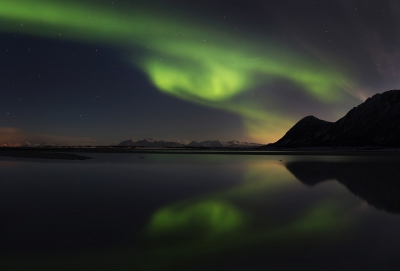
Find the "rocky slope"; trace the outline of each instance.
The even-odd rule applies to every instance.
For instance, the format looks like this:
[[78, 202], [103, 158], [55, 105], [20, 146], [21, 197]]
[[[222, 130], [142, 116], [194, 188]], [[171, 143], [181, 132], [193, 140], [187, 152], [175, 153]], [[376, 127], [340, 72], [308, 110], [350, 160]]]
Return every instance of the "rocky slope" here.
[[313, 142], [322, 135], [325, 135], [331, 127], [332, 127], [333, 123], [321, 120], [313, 116], [307, 116], [294, 125], [280, 140], [275, 143], [275, 145], [283, 146], [302, 145], [306, 145], [310, 143], [308, 142]]
[[396, 147], [400, 147], [400, 90], [391, 90], [381, 94], [377, 94], [368, 99], [363, 103], [349, 111], [344, 117], [333, 123], [320, 120], [312, 116], [305, 117], [295, 125], [279, 140], [275, 143], [269, 145], [271, 146], [280, 147], [321, 146], [373, 146]]

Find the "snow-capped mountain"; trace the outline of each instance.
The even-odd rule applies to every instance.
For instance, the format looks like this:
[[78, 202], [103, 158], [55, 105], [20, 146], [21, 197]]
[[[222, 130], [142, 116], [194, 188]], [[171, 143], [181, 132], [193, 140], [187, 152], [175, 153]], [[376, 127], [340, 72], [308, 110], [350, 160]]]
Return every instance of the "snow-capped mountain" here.
[[157, 141], [148, 137], [147, 139], [140, 140], [135, 142], [130, 139], [121, 142], [117, 145], [120, 146], [143, 147], [151, 147], [164, 148], [164, 147], [171, 148], [180, 147], [203, 148], [234, 148], [255, 147], [263, 145], [261, 144], [244, 142], [234, 141], [230, 141], [226, 142], [217, 140], [208, 140], [199, 142], [195, 141], [191, 141], [189, 144], [184, 144], [176, 142], [164, 141]]
[[205, 141], [199, 142], [193, 141], [186, 145], [189, 147], [226, 147], [229, 145], [225, 142], [220, 141], [216, 140], [214, 141], [210, 140]]
[[140, 140], [135, 142], [130, 139], [122, 142], [117, 145], [119, 146], [123, 146], [142, 147], [181, 147], [186, 145], [179, 143], [175, 142], [161, 141], [157, 141], [151, 138], [145, 138], [147, 139]]

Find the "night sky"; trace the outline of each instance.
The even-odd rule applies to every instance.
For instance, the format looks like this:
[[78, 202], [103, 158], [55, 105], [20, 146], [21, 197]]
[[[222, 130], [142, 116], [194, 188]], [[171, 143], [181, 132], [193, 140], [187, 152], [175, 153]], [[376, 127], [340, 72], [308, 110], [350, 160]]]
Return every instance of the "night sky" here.
[[0, 0], [0, 143], [44, 143], [91, 145], [115, 144], [127, 139], [137, 140], [149, 137], [159, 140], [183, 141], [188, 140], [235, 140], [267, 143], [276, 141], [301, 118], [311, 114], [323, 120], [335, 121], [373, 94], [399, 88], [400, 78], [400, 5], [399, 1], [377, 0], [360, 1], [344, 0], [297, 1], [181, 0], [110, 0]]

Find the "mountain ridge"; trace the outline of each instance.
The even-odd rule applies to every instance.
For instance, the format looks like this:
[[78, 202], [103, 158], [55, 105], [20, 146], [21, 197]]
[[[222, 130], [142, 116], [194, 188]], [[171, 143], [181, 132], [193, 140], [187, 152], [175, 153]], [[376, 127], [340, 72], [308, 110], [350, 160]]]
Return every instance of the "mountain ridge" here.
[[298, 122], [280, 139], [277, 142], [267, 145], [275, 147], [308, 147], [331, 146], [369, 146], [400, 147], [400, 90], [391, 90], [382, 93], [373, 95], [364, 102], [350, 110], [347, 114], [335, 122], [328, 122], [317, 118], [313, 116], [308, 116], [302, 119]]

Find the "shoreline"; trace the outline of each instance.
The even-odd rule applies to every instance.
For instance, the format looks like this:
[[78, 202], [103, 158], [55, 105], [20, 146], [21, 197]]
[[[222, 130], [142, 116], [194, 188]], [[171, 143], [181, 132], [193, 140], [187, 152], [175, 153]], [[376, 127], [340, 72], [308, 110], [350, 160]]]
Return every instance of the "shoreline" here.
[[45, 151], [41, 150], [22, 150], [18, 149], [12, 150], [6, 150], [0, 149], [0, 157], [21, 158], [45, 159], [60, 160], [85, 160], [92, 159], [91, 157], [70, 153], [54, 152], [54, 150], [49, 150]]
[[193, 149], [167, 148], [136, 148], [90, 147], [60, 147], [52, 148], [12, 147], [0, 148], [0, 157], [28, 158], [45, 159], [72, 160], [87, 160], [93, 158], [80, 154], [101, 153], [120, 153], [143, 154], [201, 154], [224, 155], [263, 155], [267, 156], [284, 155], [298, 155], [305, 156], [310, 155], [333, 156], [400, 156], [400, 149], [396, 148], [325, 148], [305, 148], [277, 149], [261, 148], [225, 149], [221, 148]]

